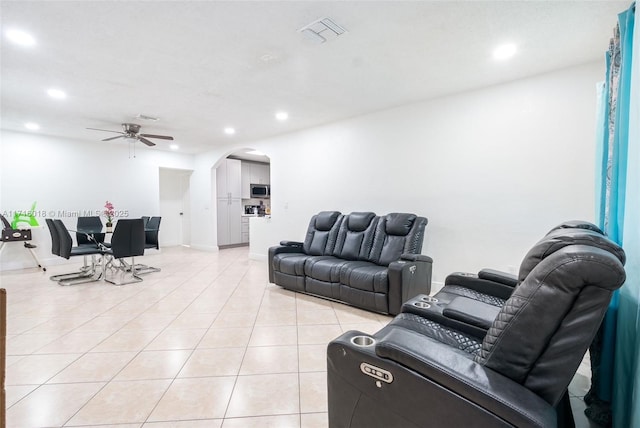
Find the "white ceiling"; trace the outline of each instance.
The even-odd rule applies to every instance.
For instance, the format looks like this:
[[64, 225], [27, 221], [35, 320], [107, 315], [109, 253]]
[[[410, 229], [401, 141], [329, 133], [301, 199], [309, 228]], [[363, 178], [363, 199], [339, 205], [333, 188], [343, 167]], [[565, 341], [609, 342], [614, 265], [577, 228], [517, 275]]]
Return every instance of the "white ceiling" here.
[[[247, 142], [421, 100], [487, 86], [603, 58], [618, 13], [630, 6], [628, 1], [610, 1], [202, 1], [1, 1], [1, 29], [17, 28], [30, 32], [38, 41], [32, 48], [13, 46], [3, 34], [1, 49], [1, 128], [25, 132], [23, 123], [31, 121], [41, 124], [39, 133], [94, 142], [116, 135], [84, 129], [88, 127], [119, 130], [121, 122], [141, 123], [143, 133], [173, 135], [182, 152], [197, 153], [231, 142]], [[319, 18], [330, 17], [349, 32], [323, 44], [316, 44], [296, 31]], [[508, 62], [496, 62], [490, 55], [495, 45], [509, 41], [518, 44], [518, 54]], [[66, 100], [53, 100], [45, 94], [49, 87], [59, 87], [69, 94]], [[282, 108], [291, 114], [287, 122], [275, 121], [274, 113]], [[138, 114], [160, 117], [159, 122], [147, 122], [135, 119]], [[168, 141], [154, 140], [158, 145], [150, 150], [168, 150]], [[238, 130], [234, 136], [226, 136], [221, 130], [230, 125]], [[119, 140], [100, 144], [126, 144]]]

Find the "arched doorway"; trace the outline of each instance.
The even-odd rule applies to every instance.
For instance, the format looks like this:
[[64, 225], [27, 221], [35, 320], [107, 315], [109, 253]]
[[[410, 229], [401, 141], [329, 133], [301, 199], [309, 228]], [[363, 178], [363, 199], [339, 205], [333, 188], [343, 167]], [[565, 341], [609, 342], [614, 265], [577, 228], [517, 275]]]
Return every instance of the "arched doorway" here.
[[266, 155], [251, 149], [236, 150], [220, 161], [212, 171], [212, 177], [215, 177], [215, 202], [217, 217], [217, 242], [218, 248], [225, 248], [250, 245], [250, 225], [249, 218], [253, 216], [263, 216], [270, 213], [270, 158]]

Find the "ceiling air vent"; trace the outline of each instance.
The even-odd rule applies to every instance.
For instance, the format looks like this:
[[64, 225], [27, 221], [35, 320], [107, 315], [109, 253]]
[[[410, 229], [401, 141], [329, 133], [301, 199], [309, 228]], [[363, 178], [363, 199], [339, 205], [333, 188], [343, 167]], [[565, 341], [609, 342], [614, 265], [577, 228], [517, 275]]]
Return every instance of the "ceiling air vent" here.
[[346, 30], [329, 18], [325, 17], [317, 20], [298, 30], [307, 38], [317, 43], [323, 43], [328, 40], [333, 39], [345, 33]]
[[159, 118], [146, 115], [142, 114], [139, 114], [135, 117], [142, 120], [151, 121], [155, 122], [159, 120]]

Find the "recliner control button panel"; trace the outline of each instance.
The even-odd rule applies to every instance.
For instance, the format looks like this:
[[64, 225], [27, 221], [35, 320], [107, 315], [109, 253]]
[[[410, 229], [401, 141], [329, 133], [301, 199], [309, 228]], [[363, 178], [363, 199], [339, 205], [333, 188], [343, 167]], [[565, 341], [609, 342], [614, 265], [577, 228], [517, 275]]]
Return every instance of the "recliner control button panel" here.
[[360, 370], [365, 374], [381, 381], [388, 383], [393, 383], [393, 375], [388, 371], [364, 362], [360, 364]]

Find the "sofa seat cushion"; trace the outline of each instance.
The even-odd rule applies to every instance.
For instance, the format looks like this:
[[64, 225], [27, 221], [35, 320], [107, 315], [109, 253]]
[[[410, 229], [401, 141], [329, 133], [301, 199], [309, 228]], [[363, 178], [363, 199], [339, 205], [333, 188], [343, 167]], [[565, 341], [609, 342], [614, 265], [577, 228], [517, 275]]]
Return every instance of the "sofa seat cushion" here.
[[471, 299], [500, 308], [505, 304], [506, 300], [495, 296], [477, 291], [473, 289], [462, 286], [451, 284], [447, 284], [437, 294], [437, 298], [442, 302], [449, 303], [459, 296]]
[[381, 266], [368, 262], [348, 262], [343, 265], [340, 272], [340, 283], [350, 287], [366, 291], [380, 293], [384, 293], [388, 292], [388, 268], [385, 266]]
[[337, 283], [340, 281], [340, 274], [341, 268], [349, 261], [331, 256], [316, 256], [310, 258], [305, 262], [304, 273], [307, 277], [326, 282]]
[[470, 354], [469, 357], [479, 355], [482, 348], [482, 340], [474, 336], [412, 313], [402, 313], [397, 316], [388, 324], [389, 326], [377, 333], [383, 336], [386, 331], [396, 327], [400, 327], [411, 330], [429, 337]]
[[340, 284], [320, 280], [312, 278], [307, 276], [305, 279], [305, 292], [334, 299], [339, 300], [341, 299], [340, 290]]
[[274, 255], [273, 259], [273, 267], [274, 271], [290, 275], [300, 276], [304, 276], [304, 267], [306, 260], [314, 256], [312, 256], [300, 253], [282, 253]]

